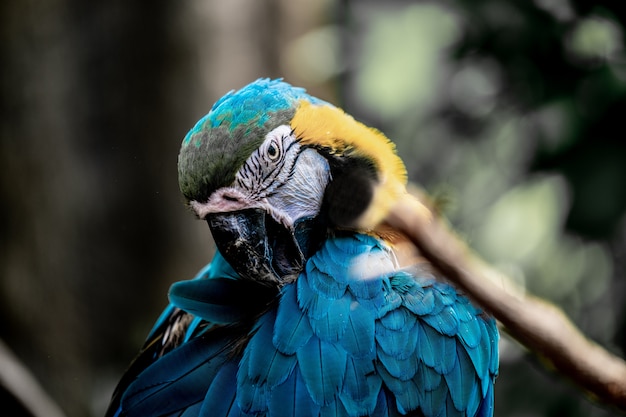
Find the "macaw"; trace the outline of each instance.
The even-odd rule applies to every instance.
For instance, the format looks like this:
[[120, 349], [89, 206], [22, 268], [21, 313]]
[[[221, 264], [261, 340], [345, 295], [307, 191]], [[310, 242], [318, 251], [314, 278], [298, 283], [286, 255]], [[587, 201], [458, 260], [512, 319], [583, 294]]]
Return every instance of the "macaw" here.
[[108, 411], [108, 416], [426, 416], [492, 416], [494, 399], [493, 387], [498, 371], [498, 334], [494, 319], [474, 305], [419, 257], [413, 265], [401, 265], [398, 249], [403, 237], [383, 221], [396, 200], [406, 193], [406, 170], [392, 143], [381, 133], [355, 120], [344, 111], [280, 80], [260, 79], [238, 90], [227, 93], [184, 137], [178, 159], [179, 186], [191, 210], [209, 225], [217, 250], [211, 262], [193, 279], [172, 284], [169, 294], [170, 303], [155, 324], [139, 354], [118, 385]]

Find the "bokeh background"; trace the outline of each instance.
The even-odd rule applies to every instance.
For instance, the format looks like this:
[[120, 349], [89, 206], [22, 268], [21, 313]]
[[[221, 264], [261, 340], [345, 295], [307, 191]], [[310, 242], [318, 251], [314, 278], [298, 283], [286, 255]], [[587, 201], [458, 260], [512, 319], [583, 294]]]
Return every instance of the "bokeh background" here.
[[[561, 306], [587, 335], [623, 358], [626, 347], [626, 133], [626, 59], [623, 8], [620, 1], [536, 0], [444, 0], [430, 1], [320, 0], [152, 0], [4, 0], [0, 5], [0, 338], [33, 374], [66, 416], [101, 416], [116, 383], [166, 302], [170, 283], [189, 278], [207, 262], [214, 248], [207, 227], [184, 208], [177, 186], [176, 159], [181, 138], [222, 94], [260, 77], [281, 77], [341, 106], [361, 120], [384, 131], [396, 144], [413, 180], [432, 194], [452, 223], [480, 254], [533, 292]], [[586, 400], [579, 391], [548, 370], [512, 340], [502, 338], [502, 364], [496, 388], [496, 416], [610, 416], [613, 411]], [[18, 415], [8, 394], [2, 393], [0, 415]]]

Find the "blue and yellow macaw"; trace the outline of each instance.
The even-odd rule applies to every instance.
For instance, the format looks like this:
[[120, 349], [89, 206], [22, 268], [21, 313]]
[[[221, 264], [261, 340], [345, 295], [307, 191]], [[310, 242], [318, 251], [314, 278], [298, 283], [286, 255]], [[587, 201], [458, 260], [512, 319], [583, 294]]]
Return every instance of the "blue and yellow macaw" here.
[[337, 108], [279, 80], [260, 79], [221, 98], [184, 138], [178, 160], [179, 187], [196, 216], [207, 222], [218, 249], [212, 261], [193, 280], [177, 282], [170, 288], [170, 304], [153, 327], [141, 352], [118, 385], [107, 415], [120, 416], [426, 416], [491, 416], [493, 412], [493, 384], [498, 371], [498, 335], [495, 322], [432, 270], [424, 260], [409, 266], [401, 265], [396, 250], [403, 237], [384, 223], [393, 204], [406, 193], [406, 171], [391, 142], [380, 132], [365, 126]]

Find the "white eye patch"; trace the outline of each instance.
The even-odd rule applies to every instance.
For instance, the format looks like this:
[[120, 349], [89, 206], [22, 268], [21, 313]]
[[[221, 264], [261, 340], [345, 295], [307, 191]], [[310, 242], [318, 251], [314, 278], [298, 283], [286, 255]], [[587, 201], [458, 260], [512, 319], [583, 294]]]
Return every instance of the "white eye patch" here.
[[247, 191], [252, 197], [263, 198], [269, 194], [280, 184], [286, 180], [300, 150], [300, 147], [290, 127], [286, 125], [281, 125], [268, 133], [264, 141], [259, 148], [250, 155], [237, 174], [235, 180], [236, 186]]
[[319, 212], [325, 189], [330, 179], [330, 171], [327, 160], [314, 149], [304, 147], [299, 143], [290, 126], [281, 125], [267, 134], [263, 143], [252, 153], [239, 170], [230, 189], [241, 195], [249, 204], [264, 208], [279, 222], [289, 227], [299, 218], [315, 216]]

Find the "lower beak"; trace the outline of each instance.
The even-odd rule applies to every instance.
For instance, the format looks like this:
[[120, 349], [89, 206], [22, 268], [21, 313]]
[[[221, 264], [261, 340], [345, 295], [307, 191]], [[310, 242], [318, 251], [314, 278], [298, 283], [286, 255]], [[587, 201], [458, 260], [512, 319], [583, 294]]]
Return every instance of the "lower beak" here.
[[280, 285], [295, 279], [301, 270], [304, 262], [304, 257], [292, 232], [272, 219], [265, 210], [256, 208], [230, 212], [209, 214], [206, 218], [218, 249], [228, 262], [242, 278], [272, 285]]

